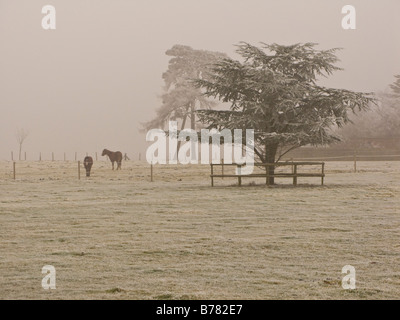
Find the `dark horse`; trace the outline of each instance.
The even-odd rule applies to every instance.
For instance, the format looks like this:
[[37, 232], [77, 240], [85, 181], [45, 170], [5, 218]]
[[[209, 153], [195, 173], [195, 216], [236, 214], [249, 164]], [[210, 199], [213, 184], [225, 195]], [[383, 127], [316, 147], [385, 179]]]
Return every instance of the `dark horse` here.
[[84, 166], [86, 170], [86, 176], [89, 177], [90, 177], [90, 173], [93, 163], [93, 158], [89, 156], [86, 156], [84, 159]]
[[106, 149], [104, 149], [102, 153], [102, 157], [103, 156], [107, 155], [112, 163], [112, 168], [114, 171], [114, 162], [117, 162], [117, 170], [120, 169], [121, 169], [122, 155], [123, 154], [119, 151], [115, 152], [110, 151]]

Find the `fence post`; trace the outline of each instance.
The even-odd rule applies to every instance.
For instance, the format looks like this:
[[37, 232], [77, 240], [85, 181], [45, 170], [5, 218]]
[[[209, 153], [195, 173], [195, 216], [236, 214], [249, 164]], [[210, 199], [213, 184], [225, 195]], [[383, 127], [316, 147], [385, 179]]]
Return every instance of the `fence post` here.
[[325, 184], [324, 183], [324, 168], [325, 164], [323, 161], [322, 166], [322, 170], [321, 185]]
[[13, 165], [13, 178], [15, 181], [16, 177], [16, 163], [14, 160]]
[[294, 164], [294, 170], [293, 175], [294, 173], [293, 181], [293, 185], [297, 185], [297, 164]]
[[27, 159], [27, 155], [25, 151], [25, 162]]
[[240, 187], [242, 183], [241, 174], [241, 165], [236, 166], [238, 167], [238, 184]]
[[98, 160], [98, 156], [96, 151], [95, 155], [96, 161]]
[[211, 168], [211, 185], [213, 188], [214, 184], [213, 169], [213, 164], [212, 163], [210, 164]]
[[13, 155], [13, 151], [11, 151], [11, 160], [14, 161]]
[[153, 164], [151, 161], [151, 167], [150, 165], [151, 173], [151, 182], [153, 182]]
[[54, 152], [52, 152], [52, 161], [54, 161]]
[[80, 180], [80, 161], [78, 161], [78, 180]]
[[42, 160], [41, 153], [40, 151], [39, 157], [39, 161], [41, 161]]
[[222, 179], [224, 179], [224, 176], [223, 178], [224, 174], [224, 158], [222, 158]]
[[77, 161], [77, 152], [75, 152], [75, 161]]

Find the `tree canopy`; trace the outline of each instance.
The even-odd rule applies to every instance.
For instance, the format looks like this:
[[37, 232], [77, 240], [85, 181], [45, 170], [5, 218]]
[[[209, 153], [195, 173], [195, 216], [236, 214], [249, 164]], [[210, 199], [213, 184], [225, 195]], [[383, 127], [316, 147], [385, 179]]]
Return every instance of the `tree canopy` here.
[[365, 110], [375, 101], [372, 94], [355, 92], [343, 89], [329, 88], [317, 85], [318, 78], [330, 76], [333, 72], [341, 69], [334, 64], [339, 61], [334, 53], [339, 49], [317, 50], [314, 43], [296, 44], [287, 46], [275, 44], [263, 44], [259, 47], [243, 42], [237, 45], [237, 52], [243, 59], [239, 61], [227, 58], [215, 63], [209, 71], [206, 78], [193, 80], [196, 87], [204, 90], [204, 97], [211, 97], [230, 104], [229, 110], [197, 110], [198, 119], [209, 129], [255, 129], [255, 153], [262, 162], [272, 163], [292, 149], [309, 144], [314, 145], [326, 145], [341, 139], [332, 131], [333, 126], [341, 127], [350, 121], [348, 113]]
[[203, 50], [195, 50], [188, 46], [180, 45], [174, 45], [172, 48], [166, 51], [166, 55], [171, 56], [167, 71], [162, 74], [165, 83], [164, 94], [161, 96], [162, 100], [162, 106], [156, 110], [156, 118], [144, 124], [144, 129], [163, 128], [168, 120], [182, 120], [181, 128], [185, 128], [186, 120], [189, 117], [191, 121], [190, 125], [192, 129], [195, 129], [196, 116], [195, 111], [199, 108], [208, 109], [214, 106], [215, 102], [208, 99], [203, 95], [200, 89], [195, 87], [189, 80], [196, 79], [207, 78], [207, 72], [208, 68], [220, 59], [228, 57], [222, 53]]
[[359, 143], [364, 139], [379, 139], [379, 143], [374, 144], [381, 146], [399, 145], [398, 141], [398, 137], [400, 137], [400, 75], [395, 75], [395, 81], [388, 87], [391, 89], [377, 93], [378, 102], [371, 110], [360, 116], [356, 116], [354, 115], [351, 117], [352, 123], [346, 126], [341, 130], [339, 132], [343, 137], [347, 144], [357, 148]]
[[396, 98], [400, 98], [400, 75], [396, 75], [394, 76], [396, 79], [394, 83], [390, 85], [390, 89], [391, 88], [393, 92], [392, 93]]

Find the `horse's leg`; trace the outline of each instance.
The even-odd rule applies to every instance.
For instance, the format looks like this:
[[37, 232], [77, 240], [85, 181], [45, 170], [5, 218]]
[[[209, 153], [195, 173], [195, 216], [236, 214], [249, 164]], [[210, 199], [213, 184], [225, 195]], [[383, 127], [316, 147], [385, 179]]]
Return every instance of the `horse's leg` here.
[[112, 161], [112, 170], [114, 170], [114, 161]]
[[87, 177], [90, 177], [91, 169], [92, 165], [90, 164], [89, 163], [87, 170], [86, 168], [87, 173]]

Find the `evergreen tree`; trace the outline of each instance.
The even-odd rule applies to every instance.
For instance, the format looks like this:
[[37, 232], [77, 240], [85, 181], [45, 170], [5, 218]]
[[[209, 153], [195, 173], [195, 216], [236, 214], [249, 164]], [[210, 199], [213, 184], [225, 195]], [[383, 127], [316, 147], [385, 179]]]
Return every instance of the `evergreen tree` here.
[[165, 82], [165, 92], [162, 96], [162, 103], [161, 107], [157, 109], [155, 118], [143, 125], [145, 130], [157, 128], [163, 128], [168, 120], [181, 120], [181, 129], [185, 129], [186, 121], [190, 117], [190, 125], [191, 129], [195, 130], [196, 122], [196, 115], [195, 111], [199, 108], [204, 108], [208, 109], [214, 106], [215, 102], [203, 96], [201, 90], [193, 86], [189, 79], [197, 79], [206, 78], [208, 68], [220, 59], [228, 57], [222, 53], [200, 50], [195, 50], [188, 46], [178, 45], [174, 45], [172, 48], [166, 51], [167, 55], [172, 57], [169, 62], [168, 70], [164, 72], [162, 76]]
[[[334, 65], [338, 60], [335, 54], [337, 49], [320, 51], [315, 49], [316, 44], [310, 43], [286, 46], [275, 44], [262, 44], [261, 48], [245, 43], [240, 43], [236, 52], [244, 58], [242, 62], [227, 58], [215, 64], [208, 73], [207, 79], [193, 80], [196, 86], [205, 90], [204, 95], [230, 103], [230, 110], [201, 110], [197, 112], [200, 122], [206, 125], [208, 129], [255, 129], [255, 153], [262, 163], [274, 163], [290, 150], [306, 145], [326, 145], [341, 139], [331, 130], [333, 126], [341, 127], [349, 121], [349, 111], [353, 112], [366, 110], [374, 98], [369, 94], [318, 86], [317, 81], [319, 76], [328, 76], [340, 69]], [[270, 174], [274, 174], [274, 168], [270, 166]]]

